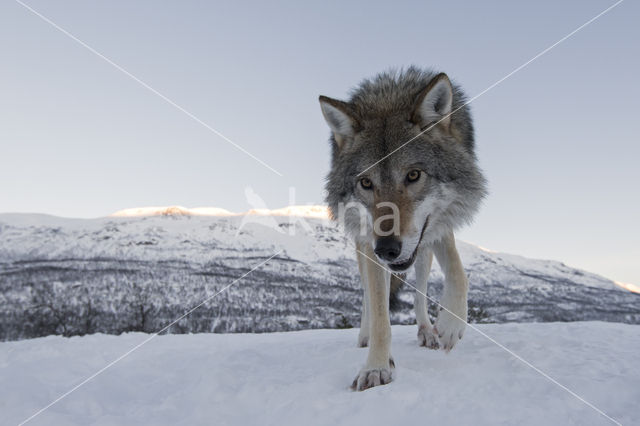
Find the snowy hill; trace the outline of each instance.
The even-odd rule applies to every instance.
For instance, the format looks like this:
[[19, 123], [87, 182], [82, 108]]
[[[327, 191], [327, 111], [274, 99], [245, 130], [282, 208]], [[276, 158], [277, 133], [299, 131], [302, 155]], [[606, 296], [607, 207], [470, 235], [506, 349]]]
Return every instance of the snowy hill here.
[[[404, 425], [423, 424], [452, 425], [610, 425], [614, 423], [470, 328], [461, 342], [450, 354], [417, 346], [415, 326], [394, 326], [392, 350], [398, 368], [393, 383], [356, 393], [347, 388], [364, 359], [367, 350], [355, 347], [357, 330], [315, 330], [289, 333], [168, 335], [156, 337], [30, 421], [27, 425], [255, 425]], [[620, 423], [637, 425], [640, 418], [640, 371], [637, 367], [640, 326], [598, 322], [531, 324], [483, 324], [478, 328]], [[149, 337], [144, 333], [131, 333], [120, 336], [99, 335], [65, 338], [55, 336], [0, 344], [0, 410], [3, 424], [18, 424], [100, 369]]]
[[[69, 219], [37, 214], [0, 214], [0, 341], [55, 334], [73, 335], [100, 332], [155, 331], [278, 252], [275, 257], [170, 329], [171, 333], [198, 332], [258, 332], [359, 326], [361, 291], [353, 249], [333, 223], [324, 218], [326, 211], [323, 207], [305, 206], [270, 211], [256, 210], [242, 215], [218, 209], [150, 208], [121, 211], [116, 216], [97, 219]], [[622, 289], [610, 280], [551, 261], [527, 259], [517, 256], [493, 252], [459, 241], [462, 258], [470, 278], [470, 321], [478, 322], [604, 320], [640, 324], [640, 295]], [[415, 320], [411, 310], [413, 290], [405, 288], [401, 294], [401, 308], [392, 318], [394, 323], [408, 324]], [[429, 293], [437, 297], [442, 285], [442, 274], [436, 266], [432, 274]]]

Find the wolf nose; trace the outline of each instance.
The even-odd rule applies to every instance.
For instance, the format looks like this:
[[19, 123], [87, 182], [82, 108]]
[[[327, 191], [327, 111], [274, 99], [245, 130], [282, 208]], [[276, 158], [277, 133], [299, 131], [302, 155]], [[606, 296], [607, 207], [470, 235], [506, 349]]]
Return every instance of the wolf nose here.
[[400, 241], [393, 237], [382, 237], [377, 240], [375, 249], [374, 251], [377, 256], [385, 260], [390, 261], [395, 260], [400, 254], [402, 245]]

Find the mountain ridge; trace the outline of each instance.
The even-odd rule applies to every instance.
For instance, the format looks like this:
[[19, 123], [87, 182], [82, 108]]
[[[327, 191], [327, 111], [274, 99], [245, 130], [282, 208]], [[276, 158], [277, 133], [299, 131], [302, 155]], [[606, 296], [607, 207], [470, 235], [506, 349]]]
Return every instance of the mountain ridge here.
[[[177, 215], [75, 219], [23, 214], [0, 214], [0, 339], [9, 340], [53, 334], [71, 335], [98, 332], [155, 331], [278, 252], [278, 256], [244, 278], [208, 304], [171, 328], [170, 332], [261, 332], [358, 326], [362, 293], [353, 249], [337, 226], [328, 220], [311, 217], [253, 214], [226, 216]], [[598, 320], [640, 323], [640, 296], [618, 287], [612, 280], [553, 261], [529, 259], [520, 256], [494, 252], [459, 241], [458, 245], [465, 268], [470, 278], [470, 320], [474, 322], [520, 322]], [[391, 319], [399, 325], [416, 321], [412, 311], [413, 291], [406, 285], [400, 293], [400, 309]], [[437, 298], [442, 288], [443, 275], [436, 263], [431, 275], [428, 296]], [[436, 306], [432, 302], [430, 311], [435, 314]]]

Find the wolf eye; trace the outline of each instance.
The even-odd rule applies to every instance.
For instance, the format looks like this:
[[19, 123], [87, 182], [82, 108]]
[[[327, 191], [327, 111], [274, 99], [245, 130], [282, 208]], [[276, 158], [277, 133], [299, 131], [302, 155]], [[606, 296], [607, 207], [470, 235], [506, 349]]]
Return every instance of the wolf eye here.
[[421, 173], [419, 170], [411, 170], [407, 175], [407, 181], [410, 183], [417, 181], [420, 177]]
[[370, 179], [365, 177], [360, 179], [360, 184], [362, 187], [363, 188], [368, 190], [372, 189], [373, 184], [372, 183]]

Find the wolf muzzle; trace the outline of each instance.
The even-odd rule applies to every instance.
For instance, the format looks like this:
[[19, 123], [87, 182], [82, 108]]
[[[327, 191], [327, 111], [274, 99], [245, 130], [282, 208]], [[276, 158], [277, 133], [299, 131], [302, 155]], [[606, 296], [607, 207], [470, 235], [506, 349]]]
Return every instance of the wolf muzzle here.
[[402, 244], [400, 240], [393, 236], [385, 236], [377, 239], [376, 244], [374, 251], [377, 256], [382, 259], [386, 261], [392, 261], [396, 259], [401, 254]]

